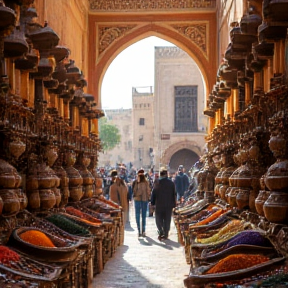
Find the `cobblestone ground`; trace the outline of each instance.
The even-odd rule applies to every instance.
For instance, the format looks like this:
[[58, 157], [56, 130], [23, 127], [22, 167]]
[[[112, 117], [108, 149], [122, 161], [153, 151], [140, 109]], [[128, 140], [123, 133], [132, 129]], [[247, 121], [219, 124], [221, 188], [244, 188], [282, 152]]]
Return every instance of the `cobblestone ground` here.
[[130, 206], [130, 225], [126, 225], [124, 240], [124, 245], [118, 247], [116, 252], [112, 258], [106, 263], [103, 271], [94, 278], [91, 287], [96, 288], [184, 288], [183, 280], [188, 276], [190, 266], [186, 262], [185, 258], [184, 247], [179, 244], [177, 240], [177, 232], [172, 219], [169, 238], [161, 243], [158, 239], [154, 217], [147, 217], [146, 238], [138, 238], [134, 211], [134, 207]]

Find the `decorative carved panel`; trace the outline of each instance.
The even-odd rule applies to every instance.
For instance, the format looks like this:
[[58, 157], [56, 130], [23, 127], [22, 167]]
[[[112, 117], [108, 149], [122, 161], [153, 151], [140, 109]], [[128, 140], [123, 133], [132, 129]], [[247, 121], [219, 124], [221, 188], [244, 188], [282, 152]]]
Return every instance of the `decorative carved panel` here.
[[191, 40], [194, 44], [198, 46], [206, 58], [208, 58], [207, 45], [208, 47], [208, 41], [207, 37], [208, 33], [208, 23], [204, 23], [200, 24], [190, 23], [192, 24], [178, 25], [170, 25], [180, 33], [184, 35]]
[[197, 86], [175, 86], [175, 123], [174, 132], [198, 132], [197, 115]]
[[105, 26], [99, 25], [98, 28], [99, 50], [98, 48], [99, 54], [99, 56], [115, 41], [126, 34], [132, 29], [137, 26], [136, 25], [118, 26]]
[[178, 9], [182, 10], [186, 9], [209, 8], [216, 8], [216, 0], [89, 0], [90, 5], [90, 9], [94, 12], [105, 12], [134, 11], [145, 10], [143, 11], [156, 10], [173, 10]]

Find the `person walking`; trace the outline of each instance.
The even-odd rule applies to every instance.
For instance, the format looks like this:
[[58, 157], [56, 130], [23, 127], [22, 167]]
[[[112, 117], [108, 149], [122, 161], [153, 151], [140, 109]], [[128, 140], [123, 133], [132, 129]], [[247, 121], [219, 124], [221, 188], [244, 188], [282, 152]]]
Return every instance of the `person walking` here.
[[[146, 223], [146, 218], [148, 203], [148, 201], [150, 197], [151, 191], [149, 186], [149, 182], [146, 180], [143, 169], [140, 169], [137, 173], [137, 177], [133, 182], [132, 186], [133, 196], [135, 207], [135, 215], [138, 232], [138, 237], [142, 237], [140, 236], [146, 237], [146, 231], [145, 233]], [[142, 224], [141, 226], [140, 219], [141, 217], [142, 219]]]
[[123, 222], [125, 226], [127, 218], [128, 212], [128, 188], [124, 180], [117, 176], [115, 176], [114, 179], [114, 181], [110, 187], [109, 192], [110, 200], [116, 203], [122, 207], [123, 213]]
[[176, 189], [177, 197], [177, 201], [180, 201], [182, 196], [184, 196], [184, 192], [188, 189], [189, 185], [189, 178], [185, 172], [184, 174], [184, 167], [183, 165], [179, 165], [178, 170], [178, 172], [176, 176], [174, 181]]
[[157, 228], [158, 235], [158, 239], [161, 241], [165, 239], [168, 239], [170, 228], [173, 208], [177, 207], [176, 206], [176, 194], [175, 185], [172, 180], [168, 179], [168, 172], [166, 168], [162, 168], [160, 171], [160, 177], [157, 184], [158, 185], [154, 185], [151, 196], [151, 205], [155, 205], [155, 220]]

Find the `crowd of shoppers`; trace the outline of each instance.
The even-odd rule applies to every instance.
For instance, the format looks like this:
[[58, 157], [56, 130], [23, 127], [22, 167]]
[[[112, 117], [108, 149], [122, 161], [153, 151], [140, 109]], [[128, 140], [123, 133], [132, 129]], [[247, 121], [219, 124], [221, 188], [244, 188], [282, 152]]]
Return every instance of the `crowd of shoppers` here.
[[160, 175], [152, 169], [146, 172], [141, 168], [137, 171], [133, 169], [128, 170], [125, 165], [120, 165], [114, 169], [110, 169], [110, 173], [107, 169], [100, 168], [99, 173], [103, 179], [103, 193], [105, 197], [119, 204], [123, 210], [123, 217], [125, 225], [130, 225], [131, 215], [129, 215], [129, 205], [134, 202], [135, 213], [135, 217], [138, 233], [138, 237], [146, 237], [146, 217], [155, 215], [155, 222], [158, 234], [158, 239], [162, 241], [168, 238], [170, 229], [172, 214], [176, 204], [181, 202], [191, 187], [191, 182], [188, 175], [185, 172], [183, 165], [179, 165], [177, 172], [171, 176], [166, 168], [160, 168]]

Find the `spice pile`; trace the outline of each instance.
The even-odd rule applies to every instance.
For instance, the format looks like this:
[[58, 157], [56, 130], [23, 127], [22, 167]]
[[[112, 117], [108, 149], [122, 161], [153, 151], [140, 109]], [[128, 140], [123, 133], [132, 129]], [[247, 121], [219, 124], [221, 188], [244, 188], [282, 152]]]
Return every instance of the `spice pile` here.
[[222, 259], [215, 265], [206, 272], [205, 274], [209, 274], [222, 273], [244, 269], [260, 264], [266, 262], [270, 260], [269, 257], [257, 254], [256, 255], [242, 254], [234, 254], [226, 257]]
[[37, 246], [41, 246], [45, 247], [54, 248], [56, 247], [53, 243], [51, 239], [44, 233], [40, 231], [36, 230], [29, 230], [20, 234], [19, 237], [24, 241]]

